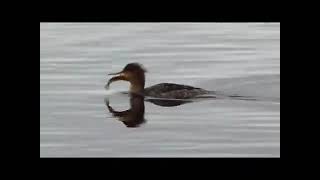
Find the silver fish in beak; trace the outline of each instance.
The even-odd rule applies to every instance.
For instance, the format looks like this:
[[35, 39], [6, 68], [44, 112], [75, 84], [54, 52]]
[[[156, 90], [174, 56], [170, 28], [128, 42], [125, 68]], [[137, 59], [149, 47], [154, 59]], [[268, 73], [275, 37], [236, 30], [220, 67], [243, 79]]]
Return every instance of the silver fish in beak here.
[[123, 80], [127, 80], [127, 79], [124, 72], [122, 71], [115, 73], [110, 73], [107, 75], [118, 75], [113, 77], [112, 77], [105, 86], [105, 89], [109, 89], [110, 84], [116, 81]]

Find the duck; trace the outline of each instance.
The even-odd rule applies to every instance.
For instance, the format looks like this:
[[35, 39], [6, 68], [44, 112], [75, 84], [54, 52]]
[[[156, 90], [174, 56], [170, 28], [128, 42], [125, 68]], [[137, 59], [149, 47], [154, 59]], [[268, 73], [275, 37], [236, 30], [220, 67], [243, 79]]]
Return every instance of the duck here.
[[197, 97], [203, 95], [207, 94], [211, 94], [214, 92], [200, 88], [182, 84], [168, 83], [161, 83], [145, 88], [146, 73], [147, 71], [142, 64], [138, 63], [128, 63], [120, 72], [114, 73], [110, 73], [107, 75], [112, 75], [111, 80], [110, 78], [105, 87], [107, 89], [109, 89], [110, 84], [117, 81], [128, 81], [130, 84], [129, 93], [131, 93], [147, 97], [157, 98], [174, 99], [189, 99]]

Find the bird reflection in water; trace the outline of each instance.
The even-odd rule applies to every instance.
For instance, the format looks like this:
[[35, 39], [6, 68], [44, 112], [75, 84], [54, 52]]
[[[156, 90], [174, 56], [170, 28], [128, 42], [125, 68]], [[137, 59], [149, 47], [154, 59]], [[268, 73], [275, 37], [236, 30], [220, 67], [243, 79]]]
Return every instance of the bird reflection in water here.
[[[144, 115], [145, 108], [144, 107], [144, 101], [147, 101], [159, 106], [172, 107], [181, 105], [186, 103], [193, 102], [189, 99], [194, 99], [198, 98], [200, 99], [205, 98], [212, 99], [223, 98], [243, 100], [250, 100], [250, 97], [247, 97], [235, 95], [225, 95], [215, 91], [210, 91], [203, 89], [186, 85], [177, 84], [169, 83], [162, 83], [146, 88], [145, 87], [145, 75], [146, 71], [141, 64], [137, 63], [128, 63], [123, 69], [123, 70], [117, 73], [112, 73], [108, 75], [114, 75], [108, 82], [104, 88], [108, 89], [111, 83], [122, 80], [130, 82], [130, 89], [129, 93], [130, 97], [130, 109], [120, 112], [115, 110], [109, 105], [109, 101], [110, 100], [106, 99], [106, 104], [110, 112], [128, 127], [137, 127], [141, 124], [145, 122]], [[152, 97], [152, 99], [145, 99], [145, 97]]]
[[110, 105], [109, 100], [107, 97], [105, 100], [106, 105], [110, 113], [120, 121], [127, 127], [129, 128], [138, 127], [146, 122], [146, 120], [144, 117], [145, 112], [145, 108], [144, 101], [150, 102], [156, 105], [166, 107], [173, 107], [192, 102], [193, 101], [187, 100], [180, 100], [172, 99], [174, 100], [160, 99], [145, 99], [145, 97], [140, 95], [134, 94], [129, 94], [130, 98], [130, 109], [123, 111], [118, 111], [114, 110]]

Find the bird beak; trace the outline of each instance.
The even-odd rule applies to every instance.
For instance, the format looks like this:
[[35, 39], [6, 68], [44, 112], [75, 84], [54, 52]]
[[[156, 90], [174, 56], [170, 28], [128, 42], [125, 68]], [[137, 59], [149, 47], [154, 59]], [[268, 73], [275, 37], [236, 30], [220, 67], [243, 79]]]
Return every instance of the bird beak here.
[[117, 75], [119, 76], [115, 76], [111, 78], [105, 86], [106, 89], [109, 89], [110, 84], [113, 82], [121, 80], [127, 80], [124, 73], [122, 72], [124, 71], [121, 71], [117, 73], [111, 73], [107, 75]]
[[110, 73], [107, 75], [118, 75], [122, 73], [122, 71], [121, 71], [117, 73]]

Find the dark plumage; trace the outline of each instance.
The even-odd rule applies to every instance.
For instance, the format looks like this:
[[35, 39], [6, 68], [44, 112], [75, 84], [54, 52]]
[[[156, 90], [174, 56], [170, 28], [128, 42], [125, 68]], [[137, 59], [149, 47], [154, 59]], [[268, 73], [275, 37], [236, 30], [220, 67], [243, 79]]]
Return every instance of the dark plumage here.
[[143, 66], [137, 63], [131, 63], [127, 64], [123, 70], [117, 73], [113, 73], [108, 75], [118, 75], [111, 78], [106, 85], [107, 89], [111, 83], [115, 81], [121, 80], [130, 81], [130, 92], [133, 93], [139, 94], [144, 96], [148, 96], [157, 98], [178, 99], [187, 99], [210, 93], [210, 91], [186, 85], [182, 85], [171, 83], [161, 83], [144, 89], [145, 83], [145, 74], [146, 70]]

